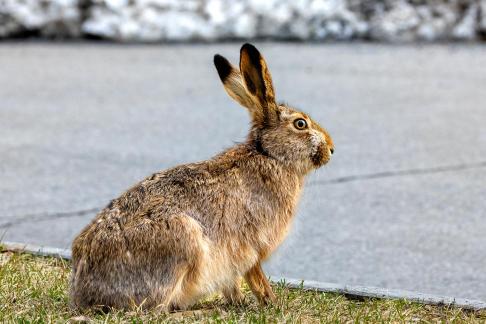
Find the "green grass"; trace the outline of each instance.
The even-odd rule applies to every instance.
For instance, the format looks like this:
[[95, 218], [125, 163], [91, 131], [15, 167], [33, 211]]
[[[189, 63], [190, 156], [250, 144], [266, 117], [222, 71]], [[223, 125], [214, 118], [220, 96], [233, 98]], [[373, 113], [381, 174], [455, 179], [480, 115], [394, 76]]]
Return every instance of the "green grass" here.
[[360, 301], [348, 299], [339, 294], [305, 291], [298, 289], [291, 289], [283, 283], [273, 286], [279, 300], [274, 306], [260, 307], [245, 286], [244, 289], [246, 297], [243, 305], [237, 307], [226, 305], [220, 297], [215, 296], [197, 305], [189, 311], [155, 315], [149, 311], [134, 310], [129, 312], [113, 311], [105, 314], [89, 312], [79, 314], [68, 308], [68, 284], [70, 265], [68, 261], [7, 252], [0, 253], [0, 322], [31, 323], [88, 321], [97, 322], [127, 322], [131, 323], [160, 322], [179, 322], [244, 323], [287, 322], [310, 323], [314, 322], [335, 323], [413, 323], [417, 322], [424, 323], [482, 323], [486, 322], [486, 312], [473, 312], [451, 307], [438, 307], [422, 305], [401, 300], [380, 300], [369, 299]]

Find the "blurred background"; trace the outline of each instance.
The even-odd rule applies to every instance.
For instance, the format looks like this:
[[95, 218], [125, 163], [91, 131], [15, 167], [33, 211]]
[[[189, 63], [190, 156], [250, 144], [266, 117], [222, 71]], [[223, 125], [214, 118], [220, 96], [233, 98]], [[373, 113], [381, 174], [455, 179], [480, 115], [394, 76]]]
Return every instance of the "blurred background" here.
[[292, 231], [286, 241], [264, 267], [271, 276], [400, 289], [486, 300], [486, 0], [297, 0], [227, 0], [0, 0], [0, 240], [69, 248], [73, 237], [114, 197], [153, 172], [183, 163], [206, 159], [245, 138], [249, 122], [248, 113], [226, 95], [211, 61], [218, 52], [237, 64], [241, 43], [251, 41], [264, 53], [273, 76], [277, 98], [305, 111], [331, 132], [337, 151], [328, 165], [309, 176]]

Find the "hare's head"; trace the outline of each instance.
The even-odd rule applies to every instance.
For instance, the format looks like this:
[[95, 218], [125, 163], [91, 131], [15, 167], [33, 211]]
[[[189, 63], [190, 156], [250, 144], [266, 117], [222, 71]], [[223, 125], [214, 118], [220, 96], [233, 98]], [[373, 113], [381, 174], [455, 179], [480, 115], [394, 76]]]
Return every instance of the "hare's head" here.
[[264, 58], [252, 44], [244, 44], [241, 49], [239, 70], [233, 66], [223, 57], [215, 54], [214, 62], [221, 80], [227, 93], [235, 100], [249, 110], [252, 118], [252, 127], [249, 137], [249, 141], [254, 144], [256, 149], [264, 154], [297, 167], [304, 172], [320, 167], [328, 162], [334, 150], [332, 139], [326, 131], [306, 114], [283, 104], [277, 104], [273, 86], [271, 76]]

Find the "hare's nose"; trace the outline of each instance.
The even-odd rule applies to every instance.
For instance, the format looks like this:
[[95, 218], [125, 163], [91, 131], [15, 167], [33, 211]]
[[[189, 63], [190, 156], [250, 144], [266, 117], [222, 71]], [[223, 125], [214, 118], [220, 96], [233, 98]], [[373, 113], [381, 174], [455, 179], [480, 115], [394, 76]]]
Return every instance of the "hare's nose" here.
[[334, 148], [330, 148], [330, 152], [332, 156], [334, 153]]

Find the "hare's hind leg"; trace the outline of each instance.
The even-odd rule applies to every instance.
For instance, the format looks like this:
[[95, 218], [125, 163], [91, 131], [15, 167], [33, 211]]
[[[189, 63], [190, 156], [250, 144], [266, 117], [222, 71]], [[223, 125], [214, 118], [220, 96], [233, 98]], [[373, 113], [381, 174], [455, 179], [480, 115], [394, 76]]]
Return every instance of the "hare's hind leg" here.
[[209, 247], [199, 223], [194, 219], [183, 214], [169, 218], [167, 226], [173, 239], [172, 243], [174, 262], [171, 282], [171, 286], [162, 303], [168, 310], [174, 310], [185, 309], [196, 303], [199, 298], [205, 293], [201, 286], [201, 277], [204, 265], [206, 261]]

